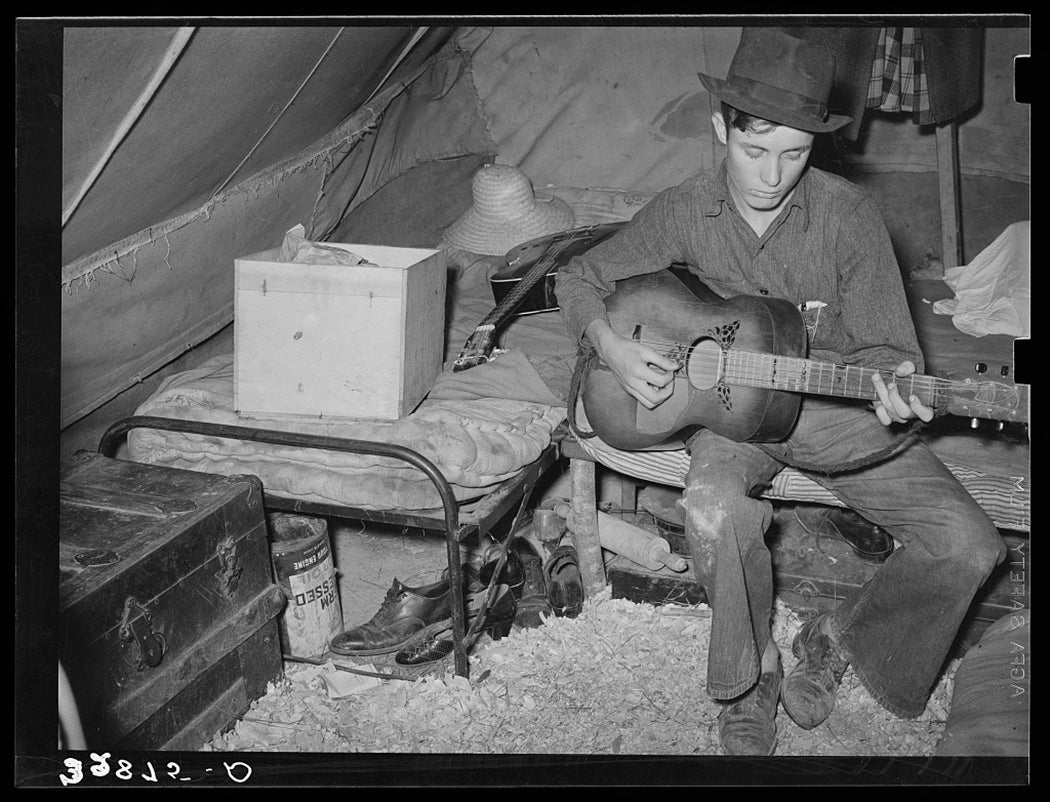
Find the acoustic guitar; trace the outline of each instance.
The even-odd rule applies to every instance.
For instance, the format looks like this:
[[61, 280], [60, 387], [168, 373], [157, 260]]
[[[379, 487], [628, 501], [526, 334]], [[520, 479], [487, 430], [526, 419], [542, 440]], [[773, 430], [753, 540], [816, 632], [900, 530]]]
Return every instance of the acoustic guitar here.
[[[678, 365], [671, 396], [653, 409], [647, 409], [625, 391], [606, 365], [593, 365], [582, 381], [582, 398], [589, 425], [601, 440], [620, 450], [642, 450], [680, 442], [702, 426], [735, 441], [772, 442], [787, 438], [795, 423], [804, 394], [873, 400], [877, 395], [871, 379], [876, 370], [807, 360], [807, 331], [800, 310], [787, 300], [755, 296], [737, 296], [722, 300], [690, 275], [688, 284], [670, 269], [617, 282], [616, 290], [605, 299], [610, 324], [617, 333], [650, 344]], [[915, 394], [923, 404], [940, 412], [976, 418], [1016, 422], [1028, 421], [1028, 394], [1025, 386], [988, 381], [956, 380], [920, 375], [895, 379], [903, 397]], [[889, 383], [892, 372], [884, 371], [882, 376]]]
[[625, 226], [623, 221], [573, 229], [528, 241], [513, 248], [505, 255], [506, 265], [489, 279], [496, 305], [475, 328], [453, 364], [453, 372], [459, 372], [489, 361], [493, 355], [499, 327], [512, 317], [558, 310], [554, 289], [556, 272], [573, 257], [583, 253]]

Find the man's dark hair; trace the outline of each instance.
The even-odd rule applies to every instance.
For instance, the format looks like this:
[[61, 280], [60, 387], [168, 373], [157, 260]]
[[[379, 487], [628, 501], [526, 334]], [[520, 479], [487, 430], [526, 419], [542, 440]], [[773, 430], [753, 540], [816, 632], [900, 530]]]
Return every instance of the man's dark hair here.
[[727, 129], [733, 127], [742, 132], [765, 133], [779, 126], [779, 124], [738, 109], [723, 101], [720, 106]]

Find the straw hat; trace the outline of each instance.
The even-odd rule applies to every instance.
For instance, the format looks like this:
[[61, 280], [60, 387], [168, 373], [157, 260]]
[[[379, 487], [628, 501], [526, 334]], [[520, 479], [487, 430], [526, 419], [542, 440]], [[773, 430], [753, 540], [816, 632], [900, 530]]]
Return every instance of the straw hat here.
[[519, 169], [505, 165], [493, 164], [484, 166], [475, 173], [472, 183], [472, 206], [446, 230], [445, 239], [450, 245], [481, 255], [503, 255], [521, 243], [570, 229], [574, 226], [575, 218], [571, 206], [557, 198], [535, 193], [530, 180]]
[[750, 27], [743, 29], [737, 50], [724, 80], [700, 73], [699, 77], [706, 88], [719, 99], [740, 110], [770, 121], [808, 132], [821, 133], [837, 130], [853, 120], [849, 116], [830, 114], [827, 104], [834, 79], [835, 60], [831, 52], [821, 45], [798, 38], [783, 30], [775, 28]]

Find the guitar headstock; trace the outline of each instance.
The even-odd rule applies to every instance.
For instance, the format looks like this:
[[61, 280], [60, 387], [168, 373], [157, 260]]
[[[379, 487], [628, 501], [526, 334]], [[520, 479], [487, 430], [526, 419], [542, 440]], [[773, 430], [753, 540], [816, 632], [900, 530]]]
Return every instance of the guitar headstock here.
[[490, 359], [486, 356], [478, 355], [469, 357], [461, 356], [454, 360], [452, 369], [454, 373], [461, 372], [485, 363]]
[[474, 331], [469, 337], [457, 358], [453, 361], [453, 372], [460, 372], [490, 361], [493, 348], [493, 342], [495, 325], [482, 323]]
[[967, 417], [1027, 424], [1029, 420], [1028, 387], [1024, 385], [1017, 385], [1005, 381], [979, 380], [968, 375], [950, 374], [947, 378], [952, 381], [939, 400], [937, 406], [952, 414]]

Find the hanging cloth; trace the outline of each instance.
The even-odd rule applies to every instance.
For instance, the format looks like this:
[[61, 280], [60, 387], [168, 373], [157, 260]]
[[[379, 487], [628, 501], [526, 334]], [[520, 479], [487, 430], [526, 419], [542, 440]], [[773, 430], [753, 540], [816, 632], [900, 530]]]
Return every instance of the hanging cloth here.
[[905, 112], [913, 114], [914, 121], [919, 125], [933, 123], [924, 61], [923, 41], [921, 29], [906, 27], [889, 27], [881, 29], [873, 61], [866, 108], [874, 108], [886, 112]]
[[853, 116], [853, 123], [837, 132], [844, 138], [853, 141], [858, 138], [864, 109], [879, 109], [910, 113], [918, 124], [943, 124], [964, 114], [979, 104], [982, 82], [983, 29], [974, 27], [877, 28], [873, 26], [803, 26], [786, 29], [803, 38], [823, 44], [836, 58], [835, 82], [829, 104], [834, 112]]

